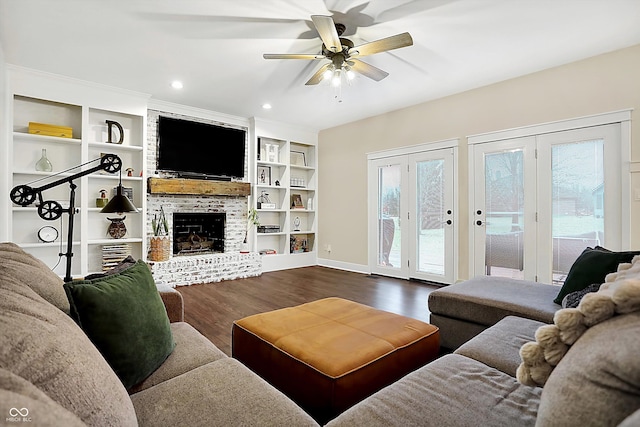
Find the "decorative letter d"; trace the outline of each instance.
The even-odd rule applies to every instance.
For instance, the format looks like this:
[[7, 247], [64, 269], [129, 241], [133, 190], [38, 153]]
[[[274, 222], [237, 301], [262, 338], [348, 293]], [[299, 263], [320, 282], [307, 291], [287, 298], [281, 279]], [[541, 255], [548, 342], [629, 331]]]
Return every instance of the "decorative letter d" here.
[[[117, 122], [116, 121], [106, 120], [106, 121], [108, 128], [108, 139], [107, 143], [123, 144], [124, 134], [123, 129], [121, 125]], [[112, 138], [112, 126], [114, 125], [118, 128], [119, 132], [119, 137], [118, 141], [113, 141]]]

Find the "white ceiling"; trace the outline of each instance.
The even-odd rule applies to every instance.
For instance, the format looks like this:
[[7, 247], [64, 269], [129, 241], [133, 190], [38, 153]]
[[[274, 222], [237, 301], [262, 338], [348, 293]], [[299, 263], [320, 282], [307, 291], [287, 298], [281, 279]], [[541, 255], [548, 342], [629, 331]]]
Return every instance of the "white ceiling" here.
[[[0, 40], [7, 63], [151, 94], [152, 98], [243, 117], [258, 117], [320, 129], [327, 128], [640, 43], [640, 0], [145, 0], [0, 0]], [[314, 14], [330, 15], [348, 27], [344, 35], [357, 45], [407, 31], [413, 36], [413, 46], [362, 58], [369, 63], [391, 74], [379, 83], [362, 76], [342, 90], [342, 102], [337, 102], [327, 81], [315, 86], [303, 85], [324, 61], [263, 60], [262, 53], [319, 53], [321, 42], [311, 25], [310, 16]], [[178, 92], [169, 86], [173, 79], [183, 80], [184, 88]], [[260, 106], [267, 101], [274, 107], [267, 111]]]

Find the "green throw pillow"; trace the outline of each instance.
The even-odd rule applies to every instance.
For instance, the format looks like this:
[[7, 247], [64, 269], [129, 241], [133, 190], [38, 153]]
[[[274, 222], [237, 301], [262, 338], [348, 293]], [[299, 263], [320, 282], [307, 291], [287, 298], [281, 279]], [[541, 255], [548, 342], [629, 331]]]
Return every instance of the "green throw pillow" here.
[[119, 273], [90, 280], [74, 281], [63, 285], [70, 303], [72, 316], [106, 359], [127, 389], [142, 381], [158, 368], [172, 352], [176, 345], [171, 332], [168, 316], [149, 269], [144, 261], [138, 261], [129, 268]]
[[557, 304], [561, 304], [564, 297], [568, 294], [573, 292], [582, 290], [588, 286], [595, 283], [599, 284], [603, 283], [607, 274], [617, 271], [619, 263], [629, 263], [635, 255], [640, 254], [640, 252], [635, 251], [623, 252], [614, 252], [598, 246], [594, 248], [586, 248], [576, 260], [570, 269], [566, 279], [558, 295], [553, 301]]

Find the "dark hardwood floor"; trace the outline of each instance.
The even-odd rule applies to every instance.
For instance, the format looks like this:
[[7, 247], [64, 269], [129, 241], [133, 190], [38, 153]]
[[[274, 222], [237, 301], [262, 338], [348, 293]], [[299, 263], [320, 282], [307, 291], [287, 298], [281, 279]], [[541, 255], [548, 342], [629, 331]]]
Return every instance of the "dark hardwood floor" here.
[[428, 294], [438, 286], [421, 282], [366, 275], [323, 267], [306, 267], [295, 269], [264, 273], [258, 277], [200, 285], [184, 286], [176, 288], [184, 297], [185, 321], [193, 326], [225, 353], [231, 356], [231, 331], [233, 321], [254, 314], [297, 305], [323, 298], [335, 296], [351, 300], [377, 308], [428, 322], [429, 316], [427, 305]]

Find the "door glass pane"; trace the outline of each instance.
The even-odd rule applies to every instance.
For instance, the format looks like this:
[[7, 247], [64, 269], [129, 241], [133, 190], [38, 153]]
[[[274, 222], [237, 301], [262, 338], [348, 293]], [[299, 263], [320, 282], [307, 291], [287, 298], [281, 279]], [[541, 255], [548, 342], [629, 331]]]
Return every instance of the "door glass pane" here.
[[401, 168], [398, 164], [380, 167], [378, 171], [378, 201], [378, 251], [377, 261], [379, 266], [397, 267], [401, 267], [401, 243], [400, 222], [401, 172]]
[[487, 154], [485, 158], [485, 220], [486, 232], [485, 267], [487, 275], [524, 279], [524, 244], [523, 240], [524, 230], [524, 177], [523, 150], [519, 150]]
[[585, 248], [601, 245], [604, 238], [604, 159], [604, 140], [596, 140], [557, 145], [552, 146], [552, 227], [553, 249], [553, 283], [563, 283], [572, 264]]
[[417, 270], [422, 272], [443, 275], [445, 271], [445, 201], [444, 160], [431, 160], [417, 163], [416, 187], [417, 191], [417, 228]]

